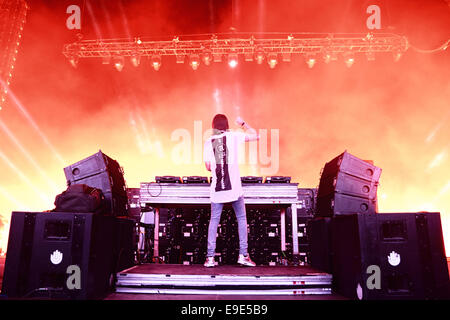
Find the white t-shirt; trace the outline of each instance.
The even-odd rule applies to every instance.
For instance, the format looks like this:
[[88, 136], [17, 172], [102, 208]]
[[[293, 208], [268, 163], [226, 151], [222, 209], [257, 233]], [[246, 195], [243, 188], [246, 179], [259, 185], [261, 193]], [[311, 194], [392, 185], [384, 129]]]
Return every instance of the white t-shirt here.
[[239, 156], [238, 152], [240, 144], [245, 142], [246, 133], [241, 132], [233, 132], [227, 131], [221, 134], [212, 136], [205, 142], [204, 149], [204, 161], [211, 164], [212, 179], [211, 183], [210, 196], [211, 202], [218, 203], [223, 203], [235, 201], [243, 194], [238, 162]]

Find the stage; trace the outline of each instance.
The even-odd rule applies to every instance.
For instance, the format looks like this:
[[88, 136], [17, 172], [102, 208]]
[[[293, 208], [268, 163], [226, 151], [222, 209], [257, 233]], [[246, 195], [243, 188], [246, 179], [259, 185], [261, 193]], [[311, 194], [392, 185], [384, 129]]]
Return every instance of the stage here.
[[274, 267], [268, 266], [259, 266], [250, 268], [228, 265], [211, 268], [206, 268], [201, 265], [193, 265], [189, 266], [169, 264], [143, 264], [126, 270], [117, 274], [116, 292], [123, 293], [147, 293], [170, 294], [194, 294], [207, 295], [211, 294], [228, 295], [302, 295], [307, 294], [316, 295], [331, 294], [332, 276], [314, 269], [307, 267], [283, 266]]
[[[187, 266], [181, 265], [153, 264], [142, 264], [123, 271], [117, 274], [116, 290], [106, 296], [103, 300], [348, 300], [348, 299], [326, 288], [331, 276], [308, 267], [281, 266], [277, 267], [261, 266], [251, 268], [236, 266], [221, 266], [213, 268], [206, 268], [200, 265]], [[263, 292], [242, 294], [245, 290], [236, 290], [227, 292], [223, 289], [212, 288], [213, 284], [218, 287], [221, 279], [232, 277], [236, 279], [245, 280], [252, 284], [258, 281], [277, 280], [281, 282], [290, 278], [296, 278], [300, 281], [310, 284], [314, 281], [322, 286], [323, 291], [313, 291], [302, 293], [300, 288], [298, 294], [293, 294], [294, 289], [288, 289], [284, 292]], [[184, 293], [182, 291], [183, 283], [176, 284], [177, 280], [184, 278], [192, 281], [196, 277], [209, 284], [210, 288], [202, 292], [193, 290], [189, 291], [185, 288]], [[0, 287], [2, 283], [5, 257], [0, 257]], [[153, 279], [153, 284], [158, 283], [154, 288], [137, 286], [139, 277], [142, 284], [149, 284]], [[286, 281], [286, 286], [294, 287], [295, 285]], [[450, 271], [450, 257], [446, 258]], [[233, 283], [236, 287], [243, 283]], [[126, 277], [132, 280], [127, 282]], [[201, 286], [197, 284], [197, 290]], [[156, 292], [150, 292], [153, 288]], [[189, 283], [185, 283], [186, 288]]]

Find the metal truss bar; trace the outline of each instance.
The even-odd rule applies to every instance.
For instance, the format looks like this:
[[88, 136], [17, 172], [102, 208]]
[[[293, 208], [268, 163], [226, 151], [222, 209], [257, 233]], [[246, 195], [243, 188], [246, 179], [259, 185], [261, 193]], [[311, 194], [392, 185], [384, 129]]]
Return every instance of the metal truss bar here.
[[86, 40], [64, 45], [63, 54], [69, 58], [77, 57], [82, 58], [105, 58], [113, 56], [151, 56], [155, 55], [164, 56], [171, 56], [209, 53], [213, 55], [240, 54], [255, 54], [261, 50], [264, 54], [273, 53], [279, 54], [288, 53], [294, 54], [323, 53], [338, 54], [348, 52], [405, 52], [408, 48], [408, 42], [405, 37], [393, 34], [373, 34], [363, 35], [359, 34], [349, 35], [325, 35], [314, 37], [297, 38], [290, 36], [286, 38], [261, 38], [257, 39], [252, 36], [248, 38], [232, 38], [220, 39], [216, 37], [192, 40], [181, 40], [177, 37], [172, 40], [158, 41], [150, 41], [137, 39], [133, 40], [116, 39]]

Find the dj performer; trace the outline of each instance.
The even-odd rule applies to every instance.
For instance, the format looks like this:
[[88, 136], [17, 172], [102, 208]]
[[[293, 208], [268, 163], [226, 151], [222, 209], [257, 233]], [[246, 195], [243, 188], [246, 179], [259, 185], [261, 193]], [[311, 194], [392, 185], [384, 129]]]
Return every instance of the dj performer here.
[[210, 193], [211, 207], [211, 217], [208, 230], [207, 252], [207, 256], [204, 267], [215, 267], [215, 262], [214, 258], [216, 246], [217, 229], [219, 224], [223, 207], [225, 203], [231, 203], [237, 219], [239, 239], [239, 257], [237, 263], [246, 266], [255, 266], [248, 253], [248, 241], [246, 212], [240, 175], [238, 162], [239, 156], [239, 145], [242, 143], [259, 139], [259, 135], [244, 121], [239, 116], [235, 121], [246, 133], [229, 131], [228, 118], [222, 114], [218, 114], [214, 116], [212, 123], [213, 135], [205, 142], [204, 149], [204, 159], [207, 170], [212, 172], [212, 177]]

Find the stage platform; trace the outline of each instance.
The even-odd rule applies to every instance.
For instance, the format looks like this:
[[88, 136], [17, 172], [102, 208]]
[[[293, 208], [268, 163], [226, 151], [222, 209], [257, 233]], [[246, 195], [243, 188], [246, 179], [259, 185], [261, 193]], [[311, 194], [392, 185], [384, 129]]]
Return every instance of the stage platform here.
[[230, 296], [249, 295], [257, 296], [264, 295], [324, 295], [331, 294], [332, 275], [304, 266], [265, 266], [247, 267], [230, 265], [226, 266], [217, 266], [213, 268], [206, 268], [201, 265], [151, 264], [142, 264], [123, 271], [117, 274], [116, 293], [184, 295], [226, 295]]
[[[200, 265], [189, 266], [179, 265], [155, 264], [143, 264], [131, 268], [118, 273], [118, 281], [121, 280], [121, 286], [116, 287], [116, 292], [110, 293], [104, 300], [346, 300], [348, 299], [333, 292], [318, 294], [280, 294], [280, 292], [273, 294], [267, 291], [263, 294], [234, 294], [230, 291], [226, 294], [222, 294], [217, 290], [209, 290], [202, 293], [204, 294], [192, 293], [188, 294], [186, 290], [182, 293], [176, 293], [176, 291], [160, 290], [149, 291], [146, 293], [142, 290], [137, 290], [136, 285], [134, 289], [130, 286], [127, 291], [125, 285], [126, 283], [125, 278], [133, 279], [137, 279], [141, 276], [153, 275], [162, 279], [162, 276], [169, 278], [186, 275], [188, 269], [191, 276], [201, 276], [205, 277], [222, 276], [232, 276], [234, 272], [236, 276], [250, 276], [254, 282], [256, 280], [255, 271], [264, 271], [258, 276], [281, 277], [305, 277], [309, 274], [311, 276], [317, 275], [316, 270], [306, 267], [280, 267], [258, 266], [253, 268], [233, 266], [220, 266], [213, 268], [205, 268]], [[0, 257], [0, 288], [3, 278], [5, 257]], [[450, 275], [450, 258], [447, 257], [448, 266]], [[134, 281], [134, 285], [138, 283]]]

